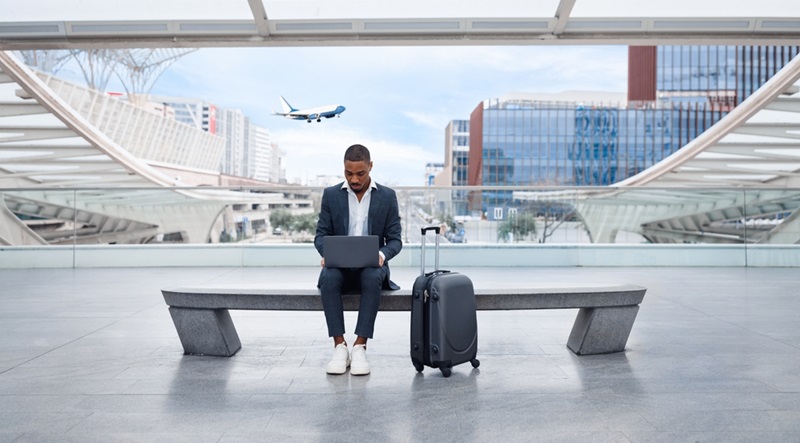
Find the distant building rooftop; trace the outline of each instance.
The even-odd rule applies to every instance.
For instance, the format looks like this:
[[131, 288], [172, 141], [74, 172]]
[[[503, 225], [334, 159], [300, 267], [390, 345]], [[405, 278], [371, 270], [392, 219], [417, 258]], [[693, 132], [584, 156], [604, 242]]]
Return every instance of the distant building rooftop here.
[[601, 104], [619, 106], [624, 107], [627, 102], [627, 94], [622, 92], [596, 91], [569, 90], [555, 93], [539, 92], [514, 92], [501, 96], [496, 100], [500, 103], [531, 102], [550, 102], [559, 103], [570, 102], [578, 104]]

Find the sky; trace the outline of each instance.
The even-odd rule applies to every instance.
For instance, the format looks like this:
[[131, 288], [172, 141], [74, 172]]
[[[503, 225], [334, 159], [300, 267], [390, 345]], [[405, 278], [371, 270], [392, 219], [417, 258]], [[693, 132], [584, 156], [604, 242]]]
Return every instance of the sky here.
[[[224, 107], [241, 109], [254, 122], [270, 130], [273, 141], [285, 151], [286, 178], [301, 181], [320, 175], [341, 174], [343, 150], [354, 142], [364, 144], [373, 152], [373, 176], [385, 184], [422, 185], [426, 162], [444, 162], [444, 129], [451, 119], [466, 119], [480, 102], [515, 92], [558, 92], [566, 90], [626, 91], [627, 51], [626, 46], [514, 46], [254, 48], [204, 48], [183, 57], [164, 73], [151, 92], [155, 94], [200, 98]], [[252, 19], [250, 3], [244, 0], [227, 0], [224, 9], [217, 0], [80, 0], [78, 7], [62, 0], [0, 0], [4, 21], [34, 22], [111, 20]], [[484, 17], [553, 17], [560, 1], [497, 0], [489, 2], [475, 0], [409, 1], [402, 3], [355, 0], [263, 1], [270, 19], [357, 17]], [[716, 17], [724, 10], [724, 17], [797, 17], [797, 0], [708, 0], [701, 2], [694, 0], [578, 0], [571, 9], [570, 17]], [[271, 116], [271, 109], [279, 109], [281, 94], [298, 109], [330, 104], [347, 106], [341, 118], [311, 124]]]
[[[256, 124], [269, 130], [272, 141], [285, 151], [284, 165], [288, 182], [303, 183], [319, 175], [341, 175], [343, 171], [343, 152], [350, 144], [361, 143], [370, 149], [374, 165], [372, 175], [377, 182], [388, 185], [419, 186], [424, 184], [425, 164], [444, 161], [445, 128], [452, 119], [466, 119], [482, 101], [515, 92], [558, 92], [569, 90], [625, 92], [627, 76], [627, 46], [465, 46], [427, 47], [246, 48], [203, 48], [184, 56], [168, 68], [151, 89], [152, 94], [200, 98], [222, 107], [240, 109]], [[280, 110], [280, 95], [297, 109], [333, 104], [346, 106], [347, 110], [338, 118], [309, 123], [271, 115], [273, 109]], [[113, 81], [107, 89], [114, 90]]]

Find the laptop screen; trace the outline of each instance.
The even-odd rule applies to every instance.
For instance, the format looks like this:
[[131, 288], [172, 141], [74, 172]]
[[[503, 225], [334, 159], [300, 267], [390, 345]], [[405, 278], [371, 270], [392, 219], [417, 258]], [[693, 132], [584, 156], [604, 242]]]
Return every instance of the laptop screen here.
[[332, 268], [354, 268], [379, 267], [379, 245], [378, 236], [372, 235], [368, 236], [327, 236], [323, 237], [323, 250], [325, 263], [325, 267]]

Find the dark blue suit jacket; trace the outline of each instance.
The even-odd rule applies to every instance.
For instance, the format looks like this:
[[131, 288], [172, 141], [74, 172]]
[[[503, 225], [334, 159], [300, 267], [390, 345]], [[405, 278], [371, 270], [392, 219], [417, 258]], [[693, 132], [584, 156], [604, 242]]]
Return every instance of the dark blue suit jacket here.
[[[377, 235], [379, 239], [379, 247], [385, 258], [386, 277], [384, 288], [396, 290], [400, 288], [390, 280], [388, 262], [402, 250], [402, 233], [401, 222], [396, 194], [394, 190], [376, 183], [376, 188], [372, 190], [368, 218], [369, 230], [368, 235]], [[314, 244], [320, 255], [324, 256], [322, 238], [327, 235], [347, 235], [349, 224], [349, 207], [347, 190], [342, 188], [343, 182], [323, 190], [320, 214], [316, 230]]]

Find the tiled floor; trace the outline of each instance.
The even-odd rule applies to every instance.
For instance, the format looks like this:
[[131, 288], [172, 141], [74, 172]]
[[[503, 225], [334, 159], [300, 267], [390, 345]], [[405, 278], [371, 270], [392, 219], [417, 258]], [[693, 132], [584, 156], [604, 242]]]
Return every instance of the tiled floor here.
[[[795, 442], [800, 440], [800, 276], [798, 269], [686, 268], [464, 268], [478, 287], [605, 283], [632, 283], [649, 288], [624, 354], [577, 357], [565, 346], [576, 311], [479, 312], [480, 369], [459, 365], [448, 380], [430, 368], [417, 375], [408, 356], [408, 313], [381, 313], [368, 354], [374, 370], [368, 377], [326, 376], [323, 367], [332, 349], [321, 312], [232, 312], [244, 348], [232, 358], [184, 356], [159, 288], [206, 283], [301, 287], [314, 286], [317, 268], [211, 268], [129, 269], [0, 270], [0, 441], [140, 442], [339, 441], [505, 441], [648, 442], [652, 441]], [[395, 268], [392, 276], [401, 286], [410, 287], [417, 269]], [[348, 326], [354, 326], [354, 313], [347, 313]]]

